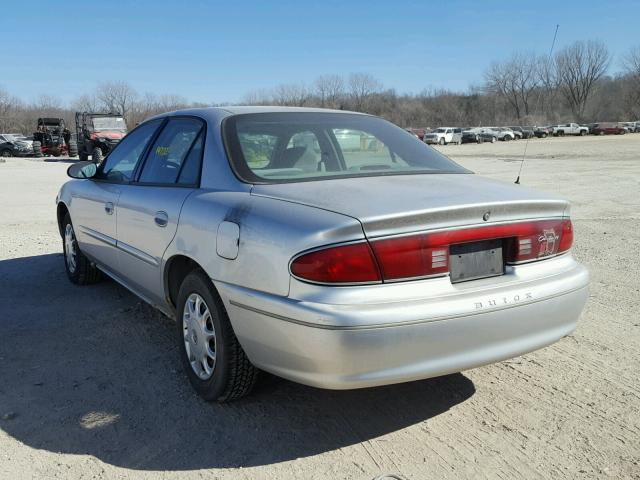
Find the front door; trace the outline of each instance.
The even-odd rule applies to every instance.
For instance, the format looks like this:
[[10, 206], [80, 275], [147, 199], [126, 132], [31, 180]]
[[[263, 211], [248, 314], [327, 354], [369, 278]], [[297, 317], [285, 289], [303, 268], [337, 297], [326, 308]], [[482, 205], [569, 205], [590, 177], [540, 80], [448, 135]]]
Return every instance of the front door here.
[[94, 178], [81, 182], [71, 202], [71, 215], [81, 249], [108, 271], [118, 272], [117, 235], [118, 202], [123, 187], [130, 182], [147, 144], [161, 121], [154, 121], [143, 125], [131, 132], [105, 160], [100, 166]]
[[182, 206], [189, 195], [198, 187], [204, 141], [204, 121], [191, 117], [171, 117], [151, 147], [135, 181], [123, 187], [118, 204], [118, 216], [117, 220], [119, 263], [122, 276], [140, 294], [156, 304], [164, 301], [164, 291], [161, 268], [163, 255], [175, 235]]

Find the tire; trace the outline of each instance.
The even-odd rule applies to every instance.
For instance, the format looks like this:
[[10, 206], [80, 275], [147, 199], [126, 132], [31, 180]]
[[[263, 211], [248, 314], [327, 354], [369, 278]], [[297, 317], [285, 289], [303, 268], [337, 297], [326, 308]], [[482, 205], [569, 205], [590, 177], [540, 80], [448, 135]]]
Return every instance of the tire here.
[[446, 143], [444, 138], [440, 138], [438, 142], [439, 145], [445, 145]]
[[476, 138], [476, 142], [477, 144], [481, 144], [485, 141], [484, 140], [481, 136], [477, 136]]
[[63, 221], [62, 237], [65, 268], [68, 277], [71, 282], [78, 285], [86, 285], [96, 283], [102, 279], [102, 274], [97, 268], [79, 249], [70, 215], [67, 213]]
[[510, 141], [511, 140], [509, 135], [506, 135], [503, 137], [503, 141], [506, 142]]
[[11, 149], [2, 149], [4, 150], [0, 151], [0, 157], [12, 157], [13, 155], [13, 153]]
[[588, 133], [584, 130], [581, 130], [580, 132], [580, 136], [586, 136], [587, 134]]
[[104, 157], [103, 158], [103, 153], [100, 147], [95, 147], [92, 151], [92, 161], [97, 164], [101, 163]]
[[68, 147], [68, 156], [70, 157], [74, 157], [78, 156], [78, 147], [76, 142], [72, 141], [70, 141]]
[[598, 135], [603, 136], [601, 135], [605, 135], [605, 132], [604, 131], [600, 131], [599, 130]]
[[563, 137], [565, 133], [565, 132], [561, 130], [562, 131], [558, 131], [557, 134], [558, 136]]
[[[236, 337], [223, 304], [207, 275], [202, 270], [196, 270], [186, 276], [181, 286], [178, 295], [177, 307], [176, 336], [183, 365], [192, 386], [201, 397], [208, 401], [227, 402], [241, 398], [250, 393], [257, 379], [259, 370], [251, 364]], [[195, 314], [199, 320], [189, 322]], [[201, 341], [198, 345], [198, 339], [205, 339], [206, 345]], [[215, 360], [211, 355], [212, 350], [215, 355]]]
[[42, 157], [43, 155], [41, 147], [41, 143], [37, 141], [34, 141], [33, 144], [33, 148], [34, 156], [37, 157]]
[[496, 143], [497, 141], [497, 137], [493, 136], [492, 135], [491, 143]]

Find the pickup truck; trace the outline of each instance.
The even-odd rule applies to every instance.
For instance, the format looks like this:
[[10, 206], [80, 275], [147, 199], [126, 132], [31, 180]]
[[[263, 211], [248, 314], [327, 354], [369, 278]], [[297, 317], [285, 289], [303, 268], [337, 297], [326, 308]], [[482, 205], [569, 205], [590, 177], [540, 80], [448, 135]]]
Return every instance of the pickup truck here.
[[582, 126], [575, 123], [566, 123], [568, 124], [557, 125], [553, 126], [553, 136], [575, 135], [586, 136], [589, 132], [588, 127]]

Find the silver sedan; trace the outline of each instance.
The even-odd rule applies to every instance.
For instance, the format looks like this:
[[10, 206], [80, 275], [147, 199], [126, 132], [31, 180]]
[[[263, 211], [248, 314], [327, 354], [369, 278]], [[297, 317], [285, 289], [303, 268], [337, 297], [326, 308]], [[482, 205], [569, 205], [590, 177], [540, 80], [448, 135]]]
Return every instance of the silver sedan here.
[[68, 277], [75, 284], [94, 283], [106, 274], [176, 321], [176, 337], [188, 376], [195, 389], [207, 400], [230, 401], [249, 393], [261, 369], [307, 385], [333, 389], [360, 388], [428, 378], [506, 359], [549, 345], [573, 331], [587, 298], [588, 272], [571, 256], [573, 233], [568, 201], [521, 187], [480, 178], [394, 125], [374, 116], [325, 110], [261, 107], [230, 107], [179, 111], [154, 117], [131, 131], [100, 165], [79, 161], [68, 169], [72, 180], [63, 185], [57, 198], [57, 215]]

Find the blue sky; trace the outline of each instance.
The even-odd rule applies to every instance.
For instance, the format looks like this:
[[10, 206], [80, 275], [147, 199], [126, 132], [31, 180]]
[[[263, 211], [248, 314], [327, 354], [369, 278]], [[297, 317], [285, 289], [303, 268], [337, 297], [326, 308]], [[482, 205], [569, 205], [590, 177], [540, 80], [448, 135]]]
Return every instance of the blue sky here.
[[140, 92], [175, 93], [197, 102], [238, 102], [247, 92], [284, 83], [310, 83], [322, 73], [368, 72], [397, 92], [418, 92], [426, 88], [465, 89], [482, 81], [484, 70], [492, 61], [507, 57], [514, 49], [546, 53], [550, 47], [556, 23], [560, 24], [556, 49], [579, 39], [602, 39], [616, 57], [611, 70], [617, 70], [619, 57], [633, 45], [640, 45], [640, 1], [481, 1], [333, 1], [262, 1], [209, 2], [197, 0], [111, 1], [66, 0], [62, 1], [31, 0], [27, 3], [6, 1], [3, 18], [0, 86], [25, 100], [34, 100], [41, 93], [53, 94], [67, 102], [82, 93], [90, 92], [101, 81], [125, 80]]

